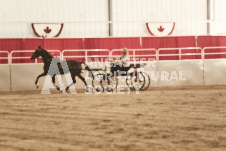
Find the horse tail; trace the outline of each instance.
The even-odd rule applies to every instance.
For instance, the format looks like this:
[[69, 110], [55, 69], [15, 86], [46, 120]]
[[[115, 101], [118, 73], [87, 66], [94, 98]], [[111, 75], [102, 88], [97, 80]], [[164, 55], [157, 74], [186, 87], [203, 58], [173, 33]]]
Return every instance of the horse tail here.
[[83, 62], [81, 63], [85, 65], [85, 70], [88, 70], [89, 76], [89, 77], [94, 78], [94, 76], [91, 69], [89, 67], [86, 63]]

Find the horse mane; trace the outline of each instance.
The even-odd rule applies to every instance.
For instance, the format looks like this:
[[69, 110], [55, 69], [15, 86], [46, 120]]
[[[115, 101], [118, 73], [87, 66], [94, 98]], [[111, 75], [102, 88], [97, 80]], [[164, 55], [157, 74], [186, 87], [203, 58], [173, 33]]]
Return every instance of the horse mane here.
[[43, 53], [45, 56], [45, 57], [49, 58], [53, 58], [53, 56], [49, 54], [50, 53], [46, 50], [42, 48], [40, 48]]

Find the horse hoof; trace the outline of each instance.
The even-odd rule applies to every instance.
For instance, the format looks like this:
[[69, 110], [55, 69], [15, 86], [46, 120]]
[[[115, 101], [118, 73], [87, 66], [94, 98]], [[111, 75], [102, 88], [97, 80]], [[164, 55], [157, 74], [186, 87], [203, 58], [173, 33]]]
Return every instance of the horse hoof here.
[[90, 92], [88, 93], [92, 92], [92, 89], [88, 88], [89, 89], [85, 89], [85, 92]]
[[100, 88], [96, 88], [95, 90], [96, 92], [100, 92], [102, 90]]
[[65, 89], [61, 89], [60, 92], [63, 94], [67, 94], [67, 91]]
[[36, 84], [36, 88], [38, 89], [39, 88], [39, 84]]

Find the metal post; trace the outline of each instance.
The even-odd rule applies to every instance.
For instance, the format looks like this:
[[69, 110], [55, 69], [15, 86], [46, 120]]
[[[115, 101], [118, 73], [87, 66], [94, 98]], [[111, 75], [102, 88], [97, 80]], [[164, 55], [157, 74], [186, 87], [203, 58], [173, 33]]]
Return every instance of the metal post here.
[[204, 62], [205, 56], [204, 52], [205, 54], [205, 48], [203, 48], [201, 52], [202, 54], [202, 59]]
[[109, 26], [108, 25], [109, 29], [109, 35], [110, 37], [113, 36], [113, 24], [109, 22], [113, 21], [112, 20], [112, 3], [113, 5], [112, 0], [108, 0], [108, 18], [109, 24], [108, 22]]
[[181, 48], [179, 48], [179, 60], [181, 60]]
[[[207, 0], [207, 20], [215, 21], [215, 0]], [[212, 27], [212, 22], [208, 22], [207, 25], [207, 34], [209, 35], [214, 34], [213, 25]]]
[[133, 54], [134, 64], [136, 64], [135, 55], [135, 49], [133, 49]]
[[89, 50], [85, 50], [85, 63], [87, 63], [87, 58], [88, 60], [87, 55], [87, 51]]

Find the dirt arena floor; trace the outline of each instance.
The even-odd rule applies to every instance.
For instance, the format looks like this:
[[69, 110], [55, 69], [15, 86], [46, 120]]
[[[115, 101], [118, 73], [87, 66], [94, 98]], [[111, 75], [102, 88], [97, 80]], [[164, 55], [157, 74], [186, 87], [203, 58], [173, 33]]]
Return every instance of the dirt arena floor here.
[[54, 91], [52, 95], [41, 95], [40, 91], [24, 92], [8, 92], [0, 93], [0, 151], [100, 151], [174, 151], [226, 151], [226, 86], [209, 86], [207, 87], [164, 88], [150, 89], [139, 94], [132, 92], [132, 94], [114, 94], [110, 95], [104, 94], [99, 95], [91, 94], [87, 95], [81, 90], [75, 95], [70, 94], [64, 95]]

